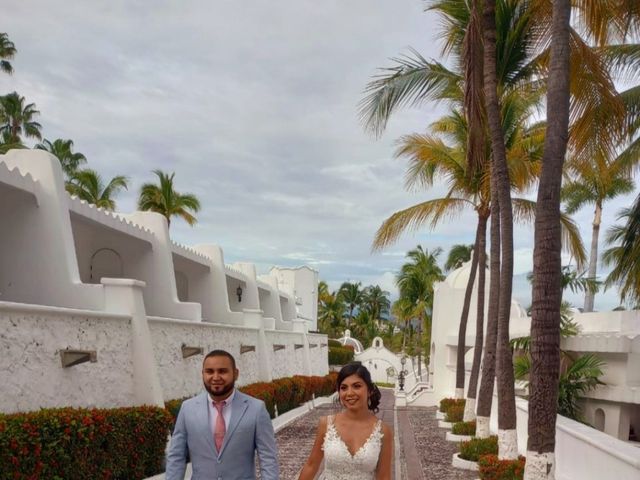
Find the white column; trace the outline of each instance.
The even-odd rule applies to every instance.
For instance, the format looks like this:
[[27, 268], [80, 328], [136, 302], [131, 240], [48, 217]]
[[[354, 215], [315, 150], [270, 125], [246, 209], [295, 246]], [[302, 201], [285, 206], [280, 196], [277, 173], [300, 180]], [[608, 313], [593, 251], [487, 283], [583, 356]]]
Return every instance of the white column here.
[[142, 293], [145, 283], [137, 280], [125, 279], [104, 278], [100, 281], [104, 285], [105, 299], [105, 308], [107, 312], [112, 313], [131, 315], [131, 331], [134, 396], [136, 403], [164, 407], [164, 401], [152, 344]]

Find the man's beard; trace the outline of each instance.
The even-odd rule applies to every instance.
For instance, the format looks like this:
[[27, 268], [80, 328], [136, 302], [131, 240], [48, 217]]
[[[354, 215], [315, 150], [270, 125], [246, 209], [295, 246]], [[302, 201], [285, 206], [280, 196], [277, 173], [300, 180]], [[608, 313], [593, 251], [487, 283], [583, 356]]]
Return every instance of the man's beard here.
[[233, 390], [235, 386], [235, 382], [231, 382], [230, 384], [226, 385], [225, 385], [223, 389], [216, 392], [209, 385], [205, 383], [204, 386], [207, 392], [213, 397], [222, 397], [226, 396]]

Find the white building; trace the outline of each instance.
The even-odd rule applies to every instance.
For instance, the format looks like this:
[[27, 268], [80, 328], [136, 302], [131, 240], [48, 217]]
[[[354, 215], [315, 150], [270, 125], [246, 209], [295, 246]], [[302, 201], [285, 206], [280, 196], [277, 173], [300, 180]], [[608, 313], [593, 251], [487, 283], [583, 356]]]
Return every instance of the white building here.
[[[580, 314], [573, 318], [581, 327], [581, 333], [575, 337], [563, 339], [562, 348], [568, 351], [581, 353], [596, 352], [606, 363], [602, 380], [606, 383], [590, 393], [584, 403], [586, 420], [596, 429], [558, 415], [556, 431], [556, 479], [598, 480], [608, 478], [640, 480], [640, 450], [631, 435], [631, 431], [637, 436], [639, 431], [640, 381], [640, 312], [636, 311]], [[429, 381], [408, 386], [406, 394], [397, 396], [397, 404], [429, 406], [436, 405], [442, 398], [455, 396], [455, 370], [458, 345], [458, 329], [466, 285], [469, 277], [469, 262], [435, 286]], [[468, 383], [475, 342], [477, 283], [473, 293], [465, 341], [465, 353], [466, 387]], [[519, 397], [516, 402], [518, 447], [520, 455], [526, 454], [528, 422], [528, 403]], [[530, 319], [520, 305], [512, 301], [510, 337], [530, 335]], [[494, 397], [491, 425], [492, 431], [497, 432], [497, 401]], [[487, 278], [485, 299], [488, 299], [489, 287]]]
[[127, 215], [108, 212], [68, 196], [64, 188], [64, 180], [58, 159], [40, 150], [14, 150], [0, 157], [0, 340], [0, 382], [3, 386], [0, 411], [9, 412], [61, 406], [88, 406], [105, 407], [142, 404], [161, 404], [165, 400], [190, 396], [201, 389], [199, 368], [203, 354], [216, 347], [228, 350], [237, 358], [241, 384], [298, 374], [323, 375], [328, 372], [326, 335], [308, 332], [316, 328], [317, 272], [304, 266], [298, 269], [275, 268], [267, 275], [257, 277], [255, 266], [249, 263], [225, 264], [222, 249], [212, 243], [188, 247], [171, 242], [166, 221], [159, 213], [137, 212]]
[[374, 382], [385, 383], [395, 383], [398, 375], [402, 368], [400, 356], [389, 350], [385, 347], [382, 338], [375, 337], [370, 347], [355, 356], [355, 360], [362, 362], [370, 372]]

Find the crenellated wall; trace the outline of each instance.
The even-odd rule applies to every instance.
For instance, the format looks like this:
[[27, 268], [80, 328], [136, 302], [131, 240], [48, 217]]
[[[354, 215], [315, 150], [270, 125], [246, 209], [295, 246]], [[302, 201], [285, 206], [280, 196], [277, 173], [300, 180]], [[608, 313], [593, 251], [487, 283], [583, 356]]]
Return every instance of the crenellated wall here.
[[[141, 404], [160, 404], [167, 400], [192, 395], [201, 390], [200, 374], [202, 353], [184, 358], [182, 346], [201, 348], [203, 353], [219, 347], [230, 351], [238, 361], [240, 385], [296, 374], [328, 374], [327, 336], [307, 333], [316, 326], [317, 271], [308, 268], [275, 270], [258, 278], [253, 263], [225, 264], [222, 248], [211, 243], [189, 248], [171, 241], [165, 217], [153, 212], [136, 212], [126, 215], [97, 208], [66, 194], [60, 162], [46, 151], [14, 150], [0, 157], [0, 221], [3, 227], [0, 237], [0, 352], [1, 412], [10, 412], [60, 406], [102, 407]], [[95, 352], [98, 360], [64, 367], [60, 352], [67, 349]]]

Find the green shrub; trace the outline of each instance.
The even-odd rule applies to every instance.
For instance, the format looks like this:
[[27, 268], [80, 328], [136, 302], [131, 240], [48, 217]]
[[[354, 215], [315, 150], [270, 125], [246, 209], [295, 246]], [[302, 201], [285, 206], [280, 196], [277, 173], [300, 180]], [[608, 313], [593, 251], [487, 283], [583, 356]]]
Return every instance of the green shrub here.
[[479, 458], [478, 462], [480, 477], [481, 480], [523, 480], [525, 463], [525, 457], [521, 456], [516, 460], [499, 460], [497, 455], [493, 454], [483, 455]]
[[465, 399], [445, 398], [440, 401], [439, 410], [441, 412], [446, 414], [449, 407], [456, 405], [461, 405], [464, 407], [465, 403]]
[[498, 445], [497, 436], [493, 436], [486, 438], [474, 438], [468, 441], [464, 441], [459, 443], [460, 451], [460, 458], [471, 461], [477, 462], [480, 456], [490, 454], [498, 455]]
[[333, 339], [329, 339], [328, 342], [328, 346], [331, 347], [342, 347], [342, 344], [337, 340]]
[[476, 421], [465, 422], [464, 421], [456, 422], [452, 427], [452, 433], [456, 435], [467, 435], [474, 436], [476, 432]]
[[345, 365], [350, 362], [354, 360], [354, 352], [353, 348], [345, 347], [342, 346], [338, 347], [332, 347], [330, 346], [328, 350], [328, 363], [331, 365]]
[[145, 406], [141, 407], [106, 409], [46, 409], [35, 412], [0, 415], [0, 479], [52, 479], [56, 480], [91, 479], [143, 479], [161, 472], [167, 438], [171, 424], [171, 418], [167, 410], [156, 407]]
[[375, 382], [375, 383], [378, 387], [385, 388], [395, 388], [395, 384], [394, 383], [382, 382]]
[[460, 422], [463, 420], [464, 412], [464, 405], [452, 404], [447, 410], [445, 416], [445, 421], [452, 423]]

